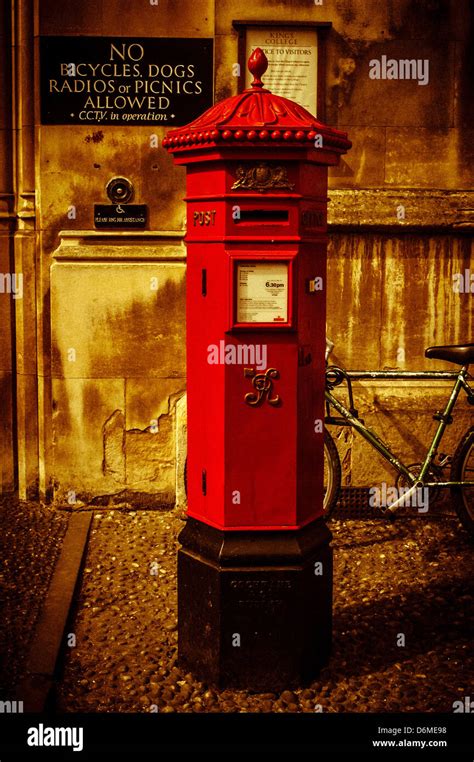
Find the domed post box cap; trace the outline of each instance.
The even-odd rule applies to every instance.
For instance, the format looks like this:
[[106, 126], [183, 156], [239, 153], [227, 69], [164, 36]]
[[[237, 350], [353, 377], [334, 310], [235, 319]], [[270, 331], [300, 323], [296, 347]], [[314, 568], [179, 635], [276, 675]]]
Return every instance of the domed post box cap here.
[[163, 146], [171, 153], [176, 155], [188, 152], [221, 150], [227, 147], [245, 146], [266, 147], [292, 149], [312, 149], [316, 152], [345, 153], [352, 145], [345, 133], [322, 123], [307, 110], [295, 102], [275, 94], [263, 86], [262, 77], [268, 67], [268, 60], [261, 48], [256, 48], [248, 59], [248, 67], [254, 78], [250, 87], [239, 94], [219, 102], [189, 124], [169, 132], [163, 140]]

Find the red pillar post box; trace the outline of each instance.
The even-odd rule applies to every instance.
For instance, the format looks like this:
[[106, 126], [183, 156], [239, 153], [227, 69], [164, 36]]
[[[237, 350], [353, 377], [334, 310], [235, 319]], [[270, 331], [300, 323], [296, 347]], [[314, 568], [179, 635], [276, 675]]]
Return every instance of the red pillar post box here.
[[178, 619], [180, 663], [204, 679], [224, 685], [272, 691], [307, 681], [328, 659], [331, 640], [332, 584], [331, 535], [322, 517], [325, 350], [327, 171], [351, 145], [345, 134], [324, 125], [302, 107], [265, 89], [260, 78], [268, 66], [263, 52], [257, 48], [248, 62], [254, 78], [251, 88], [212, 107], [192, 123], [168, 133], [163, 143], [178, 164], [187, 166], [187, 277], [188, 521], [182, 533], [178, 562]]

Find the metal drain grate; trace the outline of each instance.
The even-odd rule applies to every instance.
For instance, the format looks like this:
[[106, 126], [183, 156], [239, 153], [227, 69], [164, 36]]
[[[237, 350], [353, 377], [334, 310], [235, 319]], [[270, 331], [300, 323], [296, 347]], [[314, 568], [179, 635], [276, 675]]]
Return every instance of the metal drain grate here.
[[[376, 506], [369, 505], [370, 491], [370, 487], [342, 487], [339, 496], [338, 501], [332, 515], [335, 518], [346, 518], [363, 519], [386, 518], [383, 512]], [[430, 518], [434, 515], [441, 516], [449, 516], [454, 515], [454, 511], [450, 499], [448, 490], [440, 490], [438, 495], [430, 504]], [[404, 516], [426, 518], [427, 514], [419, 514], [416, 508], [410, 508], [401, 508], [397, 515]]]
[[332, 515], [339, 518], [383, 518], [383, 513], [375, 506], [369, 505], [369, 487], [342, 487], [339, 496], [336, 506]]

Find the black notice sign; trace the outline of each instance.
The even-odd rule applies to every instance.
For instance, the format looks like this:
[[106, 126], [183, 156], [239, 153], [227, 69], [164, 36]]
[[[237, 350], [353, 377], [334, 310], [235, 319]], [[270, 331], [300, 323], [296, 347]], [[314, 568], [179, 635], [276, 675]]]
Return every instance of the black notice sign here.
[[119, 228], [145, 228], [147, 223], [147, 205], [143, 204], [130, 204], [104, 205], [94, 204], [94, 223], [96, 228], [104, 228], [108, 229]]
[[163, 125], [169, 127], [184, 125], [197, 117], [213, 104], [213, 40], [196, 38], [120, 38], [98, 37], [56, 37], [45, 36], [40, 39], [41, 119], [43, 124], [134, 125]]

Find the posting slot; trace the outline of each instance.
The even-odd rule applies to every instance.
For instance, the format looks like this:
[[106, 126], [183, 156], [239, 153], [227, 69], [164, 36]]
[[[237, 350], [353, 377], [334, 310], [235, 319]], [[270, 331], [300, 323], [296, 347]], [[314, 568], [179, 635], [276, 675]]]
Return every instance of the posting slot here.
[[280, 209], [240, 209], [239, 215], [235, 220], [236, 223], [288, 223], [289, 218], [289, 214], [288, 210]]

